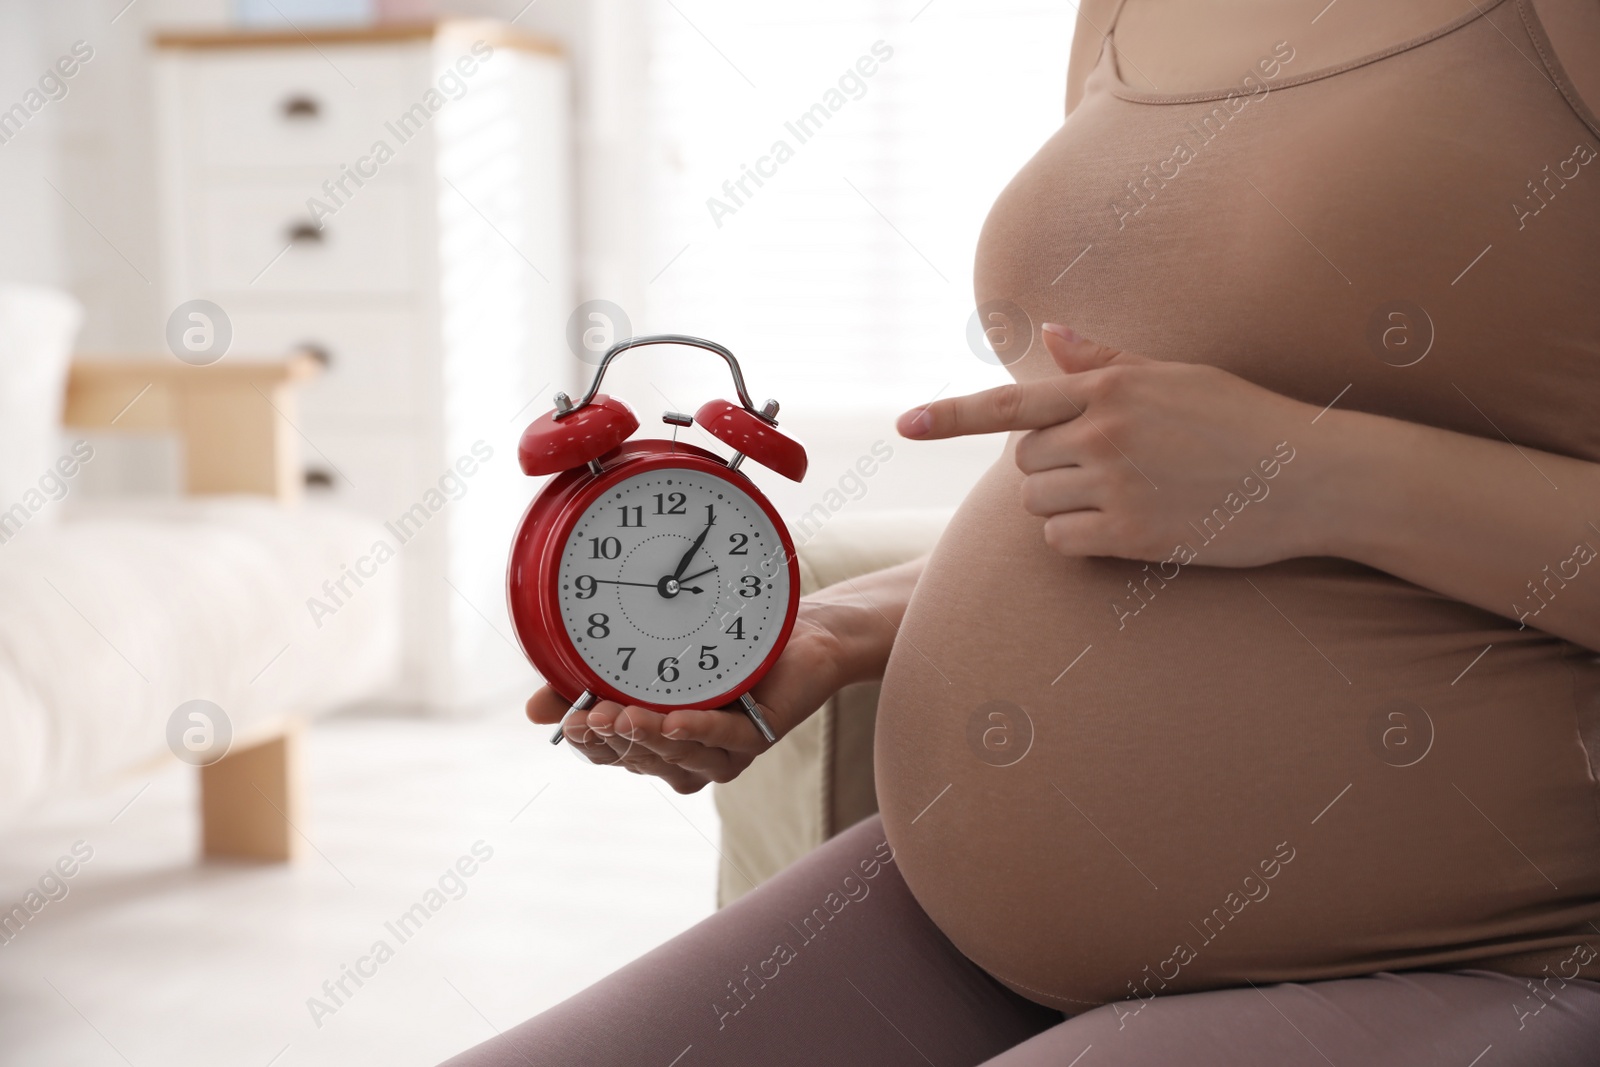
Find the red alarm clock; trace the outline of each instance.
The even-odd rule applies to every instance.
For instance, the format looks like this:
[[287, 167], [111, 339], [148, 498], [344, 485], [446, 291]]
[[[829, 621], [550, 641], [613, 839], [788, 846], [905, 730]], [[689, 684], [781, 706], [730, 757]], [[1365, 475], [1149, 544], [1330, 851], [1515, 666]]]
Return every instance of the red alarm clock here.
[[[603, 698], [664, 713], [679, 708], [720, 708], [737, 701], [769, 743], [777, 739], [748, 692], [776, 662], [796, 621], [800, 585], [793, 541], [775, 508], [739, 467], [746, 457], [797, 482], [808, 468], [804, 446], [777, 430], [777, 401], [754, 408], [734, 354], [717, 343], [677, 334], [624, 339], [605, 352], [587, 392], [575, 405], [565, 393], [555, 395], [555, 408], [531, 423], [522, 434], [517, 457], [527, 476], [554, 475], [529, 505], [516, 531], [508, 566], [508, 607], [523, 651], [551, 688], [571, 705], [551, 741], [559, 744], [566, 721]], [[686, 345], [713, 352], [727, 362], [740, 403], [711, 399], [691, 415], [667, 411], [662, 421], [680, 428], [696, 423], [734, 452], [727, 460], [708, 450], [674, 440], [629, 440], [641, 424], [627, 403], [598, 391], [610, 363], [627, 349], [656, 344]]]

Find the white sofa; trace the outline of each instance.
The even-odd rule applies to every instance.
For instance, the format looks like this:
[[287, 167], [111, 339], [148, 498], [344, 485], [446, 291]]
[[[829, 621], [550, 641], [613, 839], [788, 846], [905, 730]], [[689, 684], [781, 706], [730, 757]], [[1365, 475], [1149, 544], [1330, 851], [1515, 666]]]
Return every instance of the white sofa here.
[[[219, 707], [232, 743], [219, 761], [216, 748], [200, 770], [204, 852], [283, 861], [296, 853], [298, 723], [391, 687], [399, 669], [399, 576], [403, 555], [355, 585], [345, 569], [387, 535], [379, 523], [299, 502], [293, 409], [295, 383], [315, 371], [309, 360], [188, 366], [171, 357], [65, 361], [74, 317], [62, 317], [60, 295], [0, 286], [0, 408], [43, 411], [57, 441], [0, 476], [0, 615], [0, 820], [16, 817], [42, 797], [165, 765], [182, 767], [168, 727], [180, 705], [200, 699]], [[182, 499], [83, 503], [76, 498], [75, 480], [93, 460], [93, 445], [74, 437], [122, 431], [176, 433], [183, 445], [187, 493]], [[20, 366], [29, 359], [60, 362], [60, 371]], [[335, 610], [312, 612], [306, 602], [314, 597]], [[342, 583], [344, 594], [330, 597], [325, 585]], [[35, 327], [53, 320], [56, 336]], [[20, 396], [42, 386], [50, 396]]]

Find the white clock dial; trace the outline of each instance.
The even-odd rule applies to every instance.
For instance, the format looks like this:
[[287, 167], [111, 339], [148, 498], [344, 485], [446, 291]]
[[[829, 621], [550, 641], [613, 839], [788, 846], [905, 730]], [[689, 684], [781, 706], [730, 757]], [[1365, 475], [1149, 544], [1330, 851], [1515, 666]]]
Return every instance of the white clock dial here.
[[690, 705], [732, 690], [765, 660], [785, 622], [790, 592], [789, 571], [778, 530], [754, 499], [725, 480], [692, 469], [664, 468], [630, 477], [608, 490], [581, 515], [563, 548], [557, 580], [562, 621], [579, 655], [594, 672], [631, 699], [658, 705]]

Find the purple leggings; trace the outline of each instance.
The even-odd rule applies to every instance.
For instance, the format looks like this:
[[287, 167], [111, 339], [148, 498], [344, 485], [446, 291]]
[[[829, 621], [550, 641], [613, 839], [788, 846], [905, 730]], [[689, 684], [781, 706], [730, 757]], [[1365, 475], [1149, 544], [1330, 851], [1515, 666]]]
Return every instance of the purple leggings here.
[[448, 1062], [448, 1067], [701, 1067], [705, 1065], [871, 1065], [875, 1067], [1105, 1067], [1111, 1065], [1414, 1067], [1593, 1067], [1600, 1064], [1600, 984], [1578, 980], [1532, 990], [1528, 980], [1484, 971], [1384, 973], [1340, 980], [1227, 989], [1100, 1007], [1069, 1018], [1008, 991], [956, 950], [917, 905], [893, 864], [876, 862], [887, 853], [880, 821], [875, 816], [854, 827], [739, 901], [566, 1001]]

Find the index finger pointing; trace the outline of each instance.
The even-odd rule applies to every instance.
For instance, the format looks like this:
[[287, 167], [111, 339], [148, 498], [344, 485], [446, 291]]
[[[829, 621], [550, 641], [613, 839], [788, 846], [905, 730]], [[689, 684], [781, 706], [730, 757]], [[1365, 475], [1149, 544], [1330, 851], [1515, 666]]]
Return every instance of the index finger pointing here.
[[924, 407], [907, 412], [900, 417], [896, 425], [904, 437], [919, 439], [941, 439], [959, 436], [1037, 429], [1066, 422], [1080, 415], [1083, 408], [1071, 399], [1063, 385], [1064, 378], [1006, 385], [964, 396], [938, 400]]

